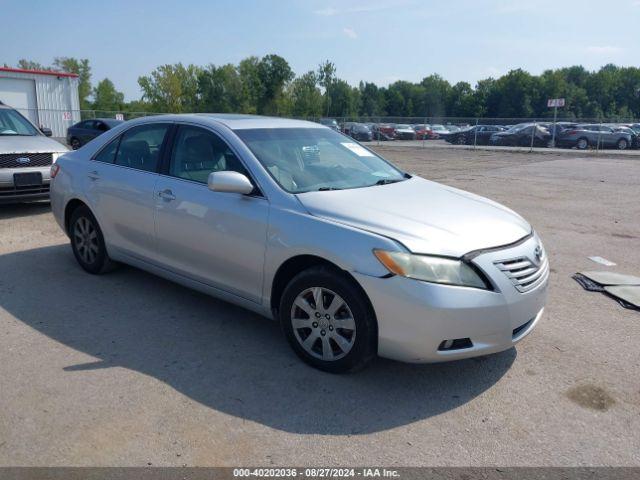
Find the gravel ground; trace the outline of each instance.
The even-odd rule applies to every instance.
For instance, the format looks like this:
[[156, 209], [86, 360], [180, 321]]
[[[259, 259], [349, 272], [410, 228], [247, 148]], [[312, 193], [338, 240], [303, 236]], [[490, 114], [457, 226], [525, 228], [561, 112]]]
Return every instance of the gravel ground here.
[[586, 258], [597, 254], [617, 263], [616, 271], [640, 275], [640, 163], [635, 159], [569, 155], [398, 148], [384, 145], [378, 149], [409, 171], [492, 198], [522, 213], [542, 235], [552, 263], [549, 306], [538, 328], [515, 349], [485, 358], [437, 365], [409, 365], [378, 359], [368, 370], [354, 375], [334, 376], [305, 367], [290, 351], [274, 322], [129, 267], [99, 278], [85, 274], [76, 266], [66, 239], [55, 224], [47, 204], [0, 206], [0, 465], [144, 466], [148, 465], [207, 466], [264, 465], [409, 466], [418, 465], [505, 466], [640, 465], [640, 312], [625, 310], [609, 297], [585, 291], [569, 277], [578, 270], [602, 268]]

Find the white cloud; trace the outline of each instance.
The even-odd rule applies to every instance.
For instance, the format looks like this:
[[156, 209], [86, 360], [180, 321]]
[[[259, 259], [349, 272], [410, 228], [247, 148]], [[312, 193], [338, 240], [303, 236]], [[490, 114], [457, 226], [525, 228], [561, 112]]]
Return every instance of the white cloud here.
[[352, 39], [356, 39], [358, 36], [356, 32], [351, 28], [349, 28], [345, 27], [344, 29], [343, 27], [343, 33], [348, 37]]
[[622, 48], [615, 46], [589, 46], [585, 49], [587, 53], [598, 55], [607, 55], [616, 54], [622, 52]]
[[333, 16], [338, 14], [339, 12], [340, 11], [332, 7], [326, 7], [328, 8], [313, 11], [314, 15], [325, 16]]
[[413, 0], [387, 0], [382, 3], [370, 3], [344, 8], [336, 8], [331, 6], [323, 9], [314, 10], [313, 14], [321, 16], [332, 16], [348, 14], [374, 12], [398, 8], [413, 3]]

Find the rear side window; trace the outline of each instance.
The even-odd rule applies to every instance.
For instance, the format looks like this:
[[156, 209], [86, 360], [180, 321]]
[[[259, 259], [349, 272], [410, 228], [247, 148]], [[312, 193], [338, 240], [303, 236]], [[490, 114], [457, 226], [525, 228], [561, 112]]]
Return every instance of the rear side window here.
[[163, 142], [169, 127], [167, 124], [150, 124], [136, 127], [129, 130], [122, 135], [119, 147], [115, 159], [115, 164], [145, 171], [153, 172], [157, 171], [161, 149]]
[[113, 163], [115, 158], [116, 153], [119, 145], [120, 137], [118, 137], [113, 140], [98, 153], [94, 158], [95, 162], [96, 161], [107, 163]]

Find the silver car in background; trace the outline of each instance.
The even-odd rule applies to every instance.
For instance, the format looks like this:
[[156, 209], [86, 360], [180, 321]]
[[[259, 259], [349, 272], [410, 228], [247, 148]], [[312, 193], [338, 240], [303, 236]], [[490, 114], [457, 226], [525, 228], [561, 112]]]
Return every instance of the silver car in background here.
[[[49, 196], [50, 167], [62, 153], [68, 152], [67, 148], [60, 143], [50, 138], [16, 110], [0, 102], [0, 202], [43, 199]], [[50, 130], [44, 129], [47, 134], [51, 134]]]
[[130, 264], [278, 320], [293, 350], [307, 363], [326, 371], [341, 372], [359, 369], [377, 355], [407, 362], [437, 362], [483, 355], [509, 349], [533, 330], [545, 306], [549, 265], [542, 243], [529, 224], [514, 212], [492, 201], [403, 172], [351, 138], [316, 123], [243, 115], [161, 115], [130, 121], [102, 135], [85, 148], [65, 155], [52, 167], [52, 209], [58, 223], [69, 236], [75, 257], [84, 270], [95, 274], [108, 271], [118, 262]]

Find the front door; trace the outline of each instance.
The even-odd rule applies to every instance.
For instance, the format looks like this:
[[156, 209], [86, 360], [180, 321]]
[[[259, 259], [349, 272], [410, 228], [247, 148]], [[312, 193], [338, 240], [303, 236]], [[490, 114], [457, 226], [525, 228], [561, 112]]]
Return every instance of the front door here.
[[249, 176], [247, 170], [221, 137], [210, 130], [190, 125], [180, 125], [176, 132], [168, 165], [156, 184], [156, 233], [158, 253], [161, 264], [179, 274], [256, 302], [260, 302], [269, 208], [268, 200], [259, 194], [254, 195], [214, 192], [208, 189], [207, 180], [210, 173], [216, 171], [237, 171]]

